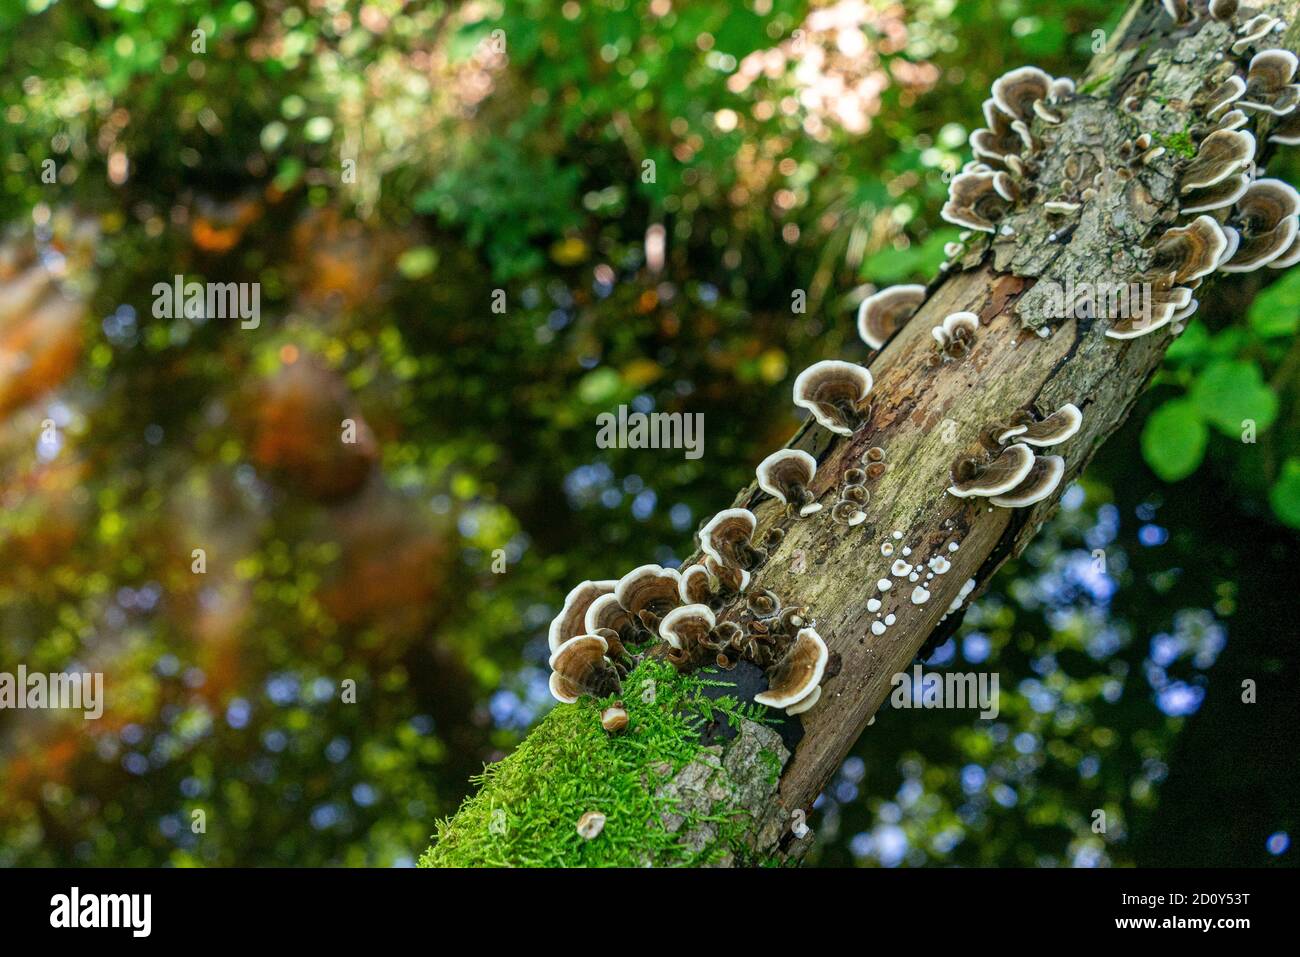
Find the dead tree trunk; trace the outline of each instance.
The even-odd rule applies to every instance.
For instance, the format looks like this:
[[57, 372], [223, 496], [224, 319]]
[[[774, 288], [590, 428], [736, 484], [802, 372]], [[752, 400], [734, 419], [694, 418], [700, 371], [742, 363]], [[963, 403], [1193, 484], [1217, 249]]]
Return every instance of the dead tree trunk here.
[[[1017, 203], [997, 234], [977, 236], [931, 289], [923, 307], [872, 360], [874, 410], [865, 427], [844, 438], [808, 422], [789, 443], [819, 460], [813, 491], [833, 503], [844, 472], [876, 445], [885, 451], [887, 470], [870, 488], [866, 520], [853, 528], [831, 520], [829, 506], [810, 518], [790, 519], [780, 504], [751, 485], [732, 504], [750, 508], [758, 517], [757, 541], [778, 524], [786, 533], [754, 575], [752, 586], [770, 589], [786, 604], [806, 605], [839, 665], [816, 706], [798, 717], [804, 734], [790, 754], [769, 728], [753, 725], [720, 749], [709, 749], [657, 787], [685, 807], [709, 807], [722, 793], [748, 813], [744, 854], [722, 853], [716, 862], [797, 858], [804, 843], [791, 833], [791, 812], [809, 807], [891, 690], [891, 676], [907, 669], [926, 640], [955, 626], [959, 615], [944, 615], [970, 579], [975, 582], [972, 600], [1007, 559], [1019, 553], [1057, 507], [1059, 494], [1126, 418], [1172, 340], [1171, 329], [1124, 341], [1106, 337], [1107, 319], [1044, 320], [1042, 282], [1128, 282], [1148, 265], [1152, 243], [1179, 218], [1179, 177], [1196, 145], [1189, 131], [1203, 120], [1205, 94], [1262, 48], [1294, 45], [1298, 0], [1275, 3], [1224, 22], [1201, 14], [1191, 23], [1178, 26], [1157, 0], [1142, 0], [1134, 5], [1060, 112], [1061, 124], [1035, 120], [1037, 201]], [[1050, 499], [1024, 509], [992, 508], [986, 498], [959, 499], [947, 493], [950, 466], [986, 426], [1020, 409], [1047, 415], [1068, 402], [1083, 410], [1082, 430], [1055, 450], [1066, 459], [1066, 476]], [[941, 553], [952, 568], [924, 583], [931, 597], [916, 604], [906, 577], [882, 595], [875, 590], [895, 559], [882, 554], [881, 544], [896, 540], [915, 563]], [[1073, 215], [1048, 216], [1040, 203], [1060, 196], [1069, 157], [1083, 153], [1097, 161], [1096, 193]], [[931, 329], [951, 313], [965, 310], [981, 317], [972, 350], [960, 360], [937, 363]], [[1236, 54], [1237, 28], [1255, 11], [1283, 18], [1287, 30]], [[480, 862], [454, 852], [459, 817], [450, 821], [425, 863], [473, 865]], [[1146, 133], [1166, 150], [1148, 163], [1130, 162], [1121, 146]], [[717, 829], [684, 826], [680, 815], [646, 825], [681, 830], [680, 840], [706, 846]], [[896, 620], [882, 635], [872, 633], [878, 614], [867, 607], [873, 595]], [[781, 759], [779, 779], [758, 773], [765, 750]], [[492, 794], [502, 808], [530, 797]], [[1258, 123], [1253, 128], [1261, 145], [1269, 132]], [[507, 846], [496, 862], [513, 863]], [[587, 809], [574, 803], [572, 820]], [[551, 733], [545, 722], [533, 736]]]

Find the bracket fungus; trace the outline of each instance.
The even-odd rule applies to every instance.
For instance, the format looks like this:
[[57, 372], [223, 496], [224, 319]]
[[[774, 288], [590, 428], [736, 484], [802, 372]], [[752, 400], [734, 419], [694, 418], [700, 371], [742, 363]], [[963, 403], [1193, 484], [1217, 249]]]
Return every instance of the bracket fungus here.
[[1242, 24], [1237, 31], [1240, 38], [1232, 46], [1232, 52], [1237, 55], [1243, 54], [1252, 46], [1265, 38], [1274, 31], [1281, 21], [1277, 18], [1266, 14], [1257, 14]]
[[681, 571], [679, 595], [684, 605], [709, 603], [714, 598], [715, 584], [704, 564], [695, 564]]
[[1269, 142], [1281, 145], [1300, 145], [1300, 111], [1294, 111], [1281, 120], [1277, 126], [1273, 129], [1268, 138]]
[[586, 614], [592, 603], [600, 597], [613, 594], [617, 580], [594, 581], [588, 580], [577, 585], [568, 593], [561, 611], [551, 622], [548, 635], [549, 648], [553, 653], [567, 640], [578, 635], [589, 634], [594, 630], [586, 626]]
[[1255, 54], [1248, 67], [1244, 94], [1237, 102], [1237, 107], [1265, 112], [1279, 116], [1291, 113], [1300, 102], [1300, 87], [1292, 84], [1299, 62], [1293, 52], [1278, 48], [1261, 51]]
[[1008, 166], [1008, 157], [1017, 156], [1023, 144], [1019, 134], [1011, 126], [1012, 118], [998, 108], [994, 100], [990, 98], [983, 102], [983, 111], [987, 127], [973, 130], [968, 139], [973, 155], [978, 159], [999, 166]]
[[786, 708], [786, 714], [789, 716], [795, 716], [809, 710], [820, 700], [822, 692], [821, 686], [819, 685], [813, 688], [812, 692], [801, 700]]
[[688, 652], [703, 644], [717, 624], [714, 612], [704, 604], [692, 604], [678, 607], [667, 613], [660, 623], [659, 634], [672, 648]]
[[719, 560], [711, 556], [706, 556], [704, 564], [712, 578], [716, 582], [715, 593], [718, 599], [725, 600], [730, 597], [745, 592], [749, 587], [751, 576], [748, 570]]
[[880, 349], [891, 336], [911, 318], [926, 298], [926, 286], [917, 284], [905, 284], [887, 287], [864, 299], [859, 308], [857, 316], [858, 331], [862, 340], [873, 349]]
[[829, 649], [818, 633], [812, 628], [803, 628], [798, 633], [794, 641], [768, 673], [768, 690], [754, 696], [754, 702], [776, 708], [788, 708], [809, 696], [820, 683], [829, 660]]
[[1211, 186], [1232, 175], [1246, 170], [1254, 160], [1256, 149], [1255, 137], [1248, 131], [1238, 130], [1217, 130], [1209, 134], [1200, 143], [1196, 154], [1182, 173], [1180, 191], [1185, 194], [1194, 190]]
[[1006, 507], [1024, 507], [1037, 503], [1051, 494], [1059, 484], [1064, 473], [1064, 460], [1061, 456], [1050, 455], [1035, 457], [1032, 467], [1024, 480], [1008, 492], [990, 498], [991, 504]]
[[974, 341], [975, 334], [980, 326], [977, 314], [965, 310], [946, 315], [941, 325], [933, 327], [932, 334], [938, 347], [946, 358], [960, 358], [968, 353]]
[[757, 525], [756, 516], [746, 508], [731, 508], [719, 512], [700, 530], [698, 537], [702, 551], [707, 557], [724, 566], [730, 565], [745, 570], [754, 568], [766, 557], [766, 553], [752, 545], [751, 540]]
[[1252, 181], [1248, 174], [1242, 173], [1235, 177], [1231, 176], [1211, 186], [1194, 192], [1189, 198], [1188, 203], [1180, 208], [1180, 213], [1184, 215], [1206, 212], [1231, 206], [1244, 195]]
[[991, 90], [992, 98], [997, 108], [1014, 120], [1028, 121], [1032, 118], [1034, 102], [1048, 99], [1053, 94], [1053, 79], [1048, 73], [1034, 66], [1024, 66], [1013, 70], [994, 80]]
[[1222, 111], [1228, 110], [1246, 93], [1246, 80], [1239, 75], [1233, 74], [1228, 77], [1208, 94], [1205, 115], [1212, 119]]
[[1270, 263], [1288, 251], [1295, 240], [1300, 224], [1300, 194], [1291, 186], [1279, 179], [1258, 179], [1251, 184], [1228, 217], [1228, 221], [1239, 233], [1239, 241], [1232, 255], [1222, 258], [1219, 268], [1226, 272], [1248, 272]]
[[1173, 273], [1172, 282], [1179, 284], [1203, 277], [1214, 271], [1228, 247], [1229, 239], [1218, 222], [1208, 215], [1201, 215], [1187, 225], [1168, 229], [1154, 245], [1150, 266], [1151, 271]]
[[810, 410], [815, 419], [824, 427], [837, 434], [850, 435], [865, 422], [870, 410], [862, 409], [873, 384], [871, 373], [866, 369], [853, 363], [837, 360], [822, 360], [805, 369], [795, 380], [793, 391], [795, 405]]
[[1208, 13], [1214, 19], [1224, 21], [1231, 21], [1237, 12], [1239, 3], [1238, 0], [1209, 0], [1208, 7]]
[[1031, 446], [1046, 447], [1059, 444], [1077, 433], [1082, 423], [1082, 413], [1073, 403], [1067, 403], [1055, 412], [1040, 421], [1029, 424], [1020, 432], [1016, 433], [1017, 441]]
[[549, 661], [552, 672], [549, 679], [549, 688], [553, 696], [562, 703], [574, 703], [583, 695], [602, 697], [621, 692], [621, 684], [614, 666], [605, 656], [608, 646], [604, 638], [597, 635], [582, 635], [569, 639], [552, 654]]
[[680, 604], [681, 575], [677, 570], [664, 568], [655, 564], [646, 564], [630, 571], [619, 580], [614, 593], [618, 602], [634, 620], [638, 621], [650, 632], [655, 633], [662, 617]]
[[949, 198], [942, 208], [940, 215], [945, 221], [974, 230], [992, 233], [996, 231], [997, 225], [1012, 205], [994, 183], [999, 174], [994, 172], [970, 172], [958, 174], [950, 183]]
[[815, 458], [805, 451], [794, 449], [782, 449], [766, 457], [757, 467], [756, 474], [759, 487], [791, 508], [797, 509], [800, 516], [808, 516], [821, 510], [822, 506], [815, 501], [815, 496], [809, 487], [816, 473], [817, 464]]
[[958, 498], [999, 495], [1010, 491], [1025, 479], [1032, 467], [1035, 456], [1031, 447], [1020, 442], [1007, 447], [994, 457], [962, 456], [954, 462], [951, 471], [952, 484], [947, 491]]

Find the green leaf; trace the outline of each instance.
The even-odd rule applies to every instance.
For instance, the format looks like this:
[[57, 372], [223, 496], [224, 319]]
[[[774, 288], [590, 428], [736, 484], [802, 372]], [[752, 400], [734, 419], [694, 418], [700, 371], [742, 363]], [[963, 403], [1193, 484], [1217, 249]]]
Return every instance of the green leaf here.
[[1189, 397], [1207, 420], [1228, 436], [1239, 436], [1245, 420], [1253, 420], [1257, 430], [1266, 430], [1275, 420], [1278, 407], [1277, 397], [1267, 386], [1258, 367], [1252, 363], [1238, 360], [1215, 361], [1201, 372], [1189, 391]]
[[1273, 337], [1293, 335], [1300, 329], [1300, 270], [1289, 270], [1277, 281], [1256, 296], [1248, 310], [1247, 317], [1250, 326], [1260, 337]]
[[1162, 479], [1170, 482], [1182, 479], [1194, 472], [1203, 458], [1209, 432], [1197, 407], [1187, 399], [1175, 399], [1162, 404], [1147, 419], [1140, 439], [1144, 458], [1153, 471]]
[[1283, 523], [1295, 528], [1300, 528], [1300, 457], [1292, 457], [1287, 459], [1283, 465], [1281, 475], [1270, 491], [1269, 499], [1274, 512]]

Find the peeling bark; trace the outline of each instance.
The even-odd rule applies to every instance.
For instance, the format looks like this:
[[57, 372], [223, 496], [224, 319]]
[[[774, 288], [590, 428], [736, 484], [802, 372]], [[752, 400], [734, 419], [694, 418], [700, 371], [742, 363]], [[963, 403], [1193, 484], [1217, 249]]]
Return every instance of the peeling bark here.
[[[792, 809], [808, 809], [892, 689], [892, 676], [907, 669], [926, 641], [950, 633], [959, 617], [944, 615], [970, 578], [976, 581], [972, 601], [1006, 560], [1018, 554], [1057, 507], [1060, 494], [1128, 415], [1173, 338], [1170, 328], [1123, 342], [1104, 336], [1109, 319], [1046, 319], [1043, 280], [1127, 283], [1148, 264], [1151, 244], [1177, 219], [1178, 177], [1186, 152], [1170, 148], [1152, 163], [1129, 166], [1120, 145], [1142, 133], [1171, 142], [1201, 119], [1197, 97], [1224, 77], [1233, 57], [1231, 27], [1205, 18], [1179, 29], [1154, 0], [1132, 6], [1107, 48], [1093, 62], [1074, 99], [1059, 106], [1060, 125], [1034, 120], [1037, 197], [1020, 203], [1004, 222], [1011, 232], [977, 237], [933, 286], [921, 309], [872, 360], [874, 409], [867, 426], [844, 438], [808, 422], [789, 443], [819, 460], [812, 489], [827, 507], [809, 518], [791, 518], [783, 506], [751, 484], [733, 502], [758, 516], [757, 542], [778, 525], [786, 534], [754, 574], [751, 588], [770, 588], [785, 605], [807, 605], [840, 668], [823, 683], [821, 701], [798, 718], [804, 733], [791, 755], [773, 732], [747, 721], [739, 737], [705, 753], [664, 786], [688, 806], [707, 807], [724, 798], [751, 812], [750, 843], [756, 860], [796, 858], [808, 842], [794, 840], [789, 827]], [[987, 499], [958, 499], [946, 493], [953, 458], [975, 446], [982, 428], [1020, 409], [1046, 416], [1070, 401], [1084, 411], [1082, 429], [1051, 452], [1065, 457], [1066, 475], [1052, 497], [1026, 509], [991, 507]], [[879, 636], [870, 630], [877, 617], [866, 605], [905, 545], [912, 550], [907, 562], [921, 565], [941, 554], [952, 566], [926, 582], [929, 600], [914, 604], [906, 577], [878, 597], [897, 622]], [[833, 521], [830, 514], [846, 469], [861, 466], [863, 454], [874, 445], [885, 449], [886, 473], [868, 486], [867, 520], [854, 528]], [[964, 358], [936, 363], [931, 328], [953, 311], [975, 311], [981, 320], [972, 349]], [[1087, 163], [1094, 196], [1076, 213], [1046, 216], [1040, 201], [1063, 196], [1078, 165]], [[1300, 0], [1260, 7], [1292, 24], [1300, 11]], [[782, 758], [780, 782], [762, 776], [763, 750]], [[1268, 43], [1295, 48], [1296, 29]], [[708, 841], [710, 834], [696, 831], [683, 837], [689, 842]], [[719, 613], [720, 621], [739, 616], [734, 606]], [[897, 545], [893, 557], [881, 554], [885, 541]], [[1134, 111], [1123, 106], [1140, 89]]]

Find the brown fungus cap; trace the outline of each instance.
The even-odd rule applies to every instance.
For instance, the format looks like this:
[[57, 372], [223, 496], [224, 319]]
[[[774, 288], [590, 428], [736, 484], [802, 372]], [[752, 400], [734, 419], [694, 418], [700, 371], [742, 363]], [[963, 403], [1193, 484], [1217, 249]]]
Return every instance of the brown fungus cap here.
[[1039, 447], [1048, 447], [1064, 441], [1077, 433], [1082, 423], [1082, 413], [1073, 403], [1067, 403], [1055, 412], [1041, 421], [1032, 423], [1016, 437], [1018, 442]]
[[621, 692], [621, 685], [614, 667], [604, 656], [608, 648], [604, 639], [595, 635], [583, 635], [568, 639], [550, 658], [551, 673], [549, 681], [550, 691], [556, 699], [564, 703], [573, 703], [584, 695], [602, 697]]
[[831, 431], [843, 435], [850, 435], [864, 423], [863, 408], [873, 383], [871, 373], [861, 366], [839, 360], [822, 360], [807, 368], [796, 378], [793, 389], [793, 396], [796, 406], [808, 409], [820, 424]]
[[983, 109], [987, 127], [975, 129], [967, 139], [976, 159], [999, 166], [1007, 165], [1007, 158], [1018, 154], [1023, 147], [1020, 137], [1011, 127], [1011, 119], [997, 107], [993, 98], [984, 100]]
[[862, 340], [873, 349], [880, 349], [890, 337], [910, 319], [926, 298], [926, 286], [917, 284], [905, 284], [887, 287], [864, 299], [859, 308], [857, 316], [858, 331]]
[[996, 172], [970, 172], [958, 174], [950, 183], [949, 198], [941, 210], [941, 217], [946, 221], [969, 229], [991, 233], [996, 231], [996, 224], [1003, 218], [1011, 204], [995, 187]]
[[587, 610], [598, 597], [613, 594], [617, 580], [592, 581], [588, 580], [581, 583], [570, 591], [559, 614], [553, 619], [550, 625], [548, 636], [550, 650], [554, 652], [567, 640], [577, 635], [591, 633], [584, 622]]
[[1034, 453], [1028, 445], [1018, 443], [1009, 446], [991, 460], [978, 461], [968, 458], [959, 460], [954, 466], [952, 475], [953, 483], [948, 490], [950, 494], [960, 498], [997, 495], [1011, 490], [1027, 476], [1033, 464]]
[[787, 505], [797, 507], [801, 516], [813, 514], [821, 509], [809, 487], [816, 473], [817, 464], [815, 458], [805, 451], [794, 449], [781, 449], [766, 457], [756, 468], [757, 483], [761, 489]]
[[1183, 171], [1180, 188], [1184, 194], [1196, 189], [1203, 189], [1248, 168], [1255, 156], [1256, 144], [1253, 134], [1245, 130], [1217, 130], [1209, 134], [1200, 143], [1195, 156]]
[[821, 683], [829, 658], [829, 651], [823, 639], [811, 628], [800, 629], [794, 641], [784, 655], [768, 672], [768, 690], [755, 696], [754, 701], [771, 707], [786, 708], [806, 698]]
[[1269, 142], [1281, 145], [1300, 145], [1300, 111], [1294, 111], [1281, 120], [1268, 137]]
[[1024, 507], [1036, 503], [1049, 496], [1059, 484], [1064, 472], [1064, 459], [1059, 456], [1050, 455], [1036, 457], [1033, 466], [1025, 479], [1009, 492], [990, 498], [991, 504], [1006, 507]]
[[1296, 237], [1300, 212], [1300, 193], [1282, 180], [1267, 178], [1254, 181], [1236, 204], [1228, 220], [1240, 232], [1240, 241], [1231, 256], [1221, 260], [1221, 269], [1226, 272], [1247, 272], [1270, 263], [1289, 250]]
[[637, 627], [636, 619], [619, 603], [616, 595], [612, 593], [598, 598], [588, 607], [584, 617], [585, 634], [593, 634], [607, 630], [613, 631], [624, 640], [629, 640], [636, 635]]
[[[620, 605], [647, 627], [651, 627], [654, 620], [662, 617], [680, 603], [680, 574], [674, 569], [666, 569], [654, 564], [647, 564], [632, 570], [621, 578], [615, 590], [615, 595]], [[648, 615], [652, 621], [645, 621]]]
[[705, 641], [717, 623], [713, 610], [703, 604], [682, 605], [667, 613], [660, 621], [659, 635], [674, 648], [690, 651]]
[[1206, 116], [1212, 119], [1235, 104], [1244, 94], [1246, 90], [1246, 80], [1235, 74], [1228, 77], [1207, 95]]
[[717, 513], [697, 534], [703, 553], [720, 564], [733, 566], [743, 569], [753, 569], [762, 559], [763, 553], [752, 546], [751, 539], [757, 525], [756, 516], [746, 508], [730, 508]]
[[1179, 210], [1180, 214], [1187, 215], [1211, 211], [1217, 209], [1230, 207], [1244, 195], [1252, 181], [1248, 174], [1242, 173], [1225, 179], [1207, 188], [1195, 191], [1186, 198], [1186, 202]]
[[1296, 55], [1290, 51], [1278, 48], [1261, 51], [1255, 54], [1248, 67], [1245, 92], [1236, 105], [1243, 109], [1255, 110], [1281, 116], [1293, 112], [1300, 101], [1300, 87], [1292, 85], [1298, 63]]
[[705, 566], [717, 582], [719, 594], [725, 596], [739, 594], [747, 590], [751, 579], [749, 571], [741, 567], [718, 560], [711, 556], [705, 556]]
[[705, 604], [712, 600], [714, 592], [714, 584], [706, 567], [700, 563], [682, 570], [679, 589], [679, 595], [684, 605], [695, 604]]
[[1173, 273], [1173, 283], [1180, 284], [1209, 274], [1216, 268], [1228, 246], [1228, 239], [1219, 223], [1209, 215], [1201, 215], [1186, 226], [1169, 228], [1154, 245], [1150, 268], [1155, 271]]
[[809, 710], [820, 700], [822, 693], [822, 687], [819, 685], [813, 688], [812, 692], [801, 700], [786, 708], [786, 714], [789, 716], [795, 716]]
[[992, 85], [991, 93], [996, 107], [1010, 118], [1027, 121], [1033, 117], [1033, 105], [1036, 100], [1047, 100], [1053, 93], [1053, 78], [1043, 70], [1033, 66], [1025, 66], [1013, 70], [996, 79]]

